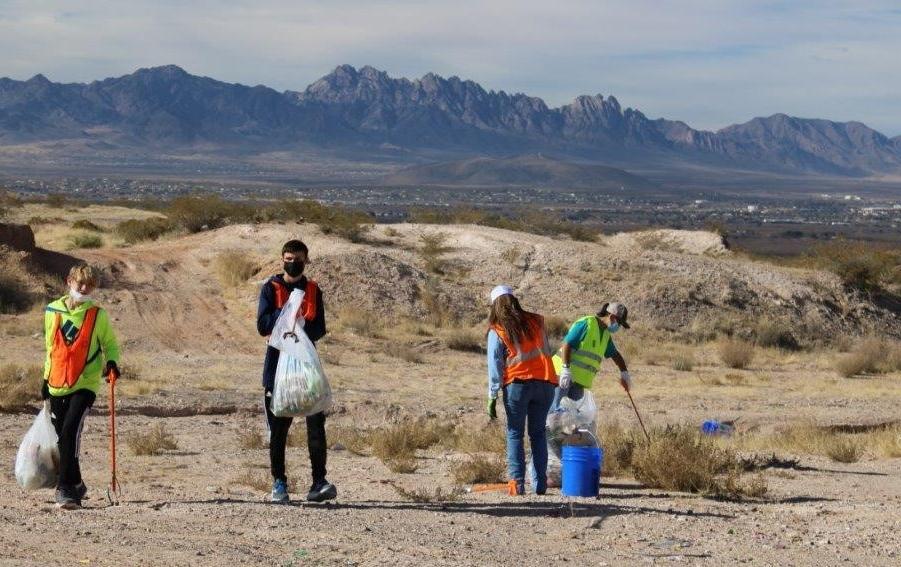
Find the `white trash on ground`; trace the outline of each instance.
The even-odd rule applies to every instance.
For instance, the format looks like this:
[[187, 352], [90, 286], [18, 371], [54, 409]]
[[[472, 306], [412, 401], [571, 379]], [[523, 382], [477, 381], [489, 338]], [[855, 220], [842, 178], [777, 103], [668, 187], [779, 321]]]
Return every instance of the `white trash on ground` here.
[[58, 479], [59, 463], [58, 437], [51, 421], [49, 402], [45, 402], [43, 409], [36, 417], [34, 422], [24, 437], [18, 450], [15, 465], [15, 474], [18, 484], [26, 490], [32, 490], [55, 487]]
[[281, 351], [276, 369], [270, 409], [274, 415], [281, 417], [300, 417], [312, 415], [329, 409], [332, 402], [331, 390], [315, 347], [303, 330], [304, 319], [297, 320], [296, 315], [303, 299], [304, 290], [294, 290], [289, 297], [275, 325], [268, 344]]

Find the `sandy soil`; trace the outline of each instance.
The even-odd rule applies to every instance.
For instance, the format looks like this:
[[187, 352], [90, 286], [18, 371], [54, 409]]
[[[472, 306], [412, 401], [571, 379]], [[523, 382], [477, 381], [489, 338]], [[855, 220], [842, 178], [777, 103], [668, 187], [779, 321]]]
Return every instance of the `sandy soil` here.
[[[839, 464], [818, 456], [800, 455], [800, 470], [765, 472], [771, 492], [761, 500], [732, 502], [646, 489], [628, 478], [604, 478], [600, 499], [566, 499], [553, 489], [548, 496], [513, 498], [497, 493], [465, 494], [456, 502], [421, 504], [405, 500], [394, 488], [453, 488], [449, 468], [463, 456], [443, 449], [418, 454], [419, 469], [413, 474], [393, 474], [379, 460], [334, 447], [329, 452], [329, 477], [340, 489], [337, 502], [320, 506], [301, 502], [310, 481], [305, 447], [289, 448], [288, 463], [293, 501], [289, 506], [268, 504], [266, 493], [240, 484], [247, 471], [266, 476], [267, 449], [241, 449], [237, 437], [244, 430], [265, 430], [259, 381], [263, 346], [253, 327], [256, 285], [222, 292], [212, 272], [211, 261], [222, 249], [241, 248], [270, 263], [286, 233], [299, 233], [313, 245], [315, 263], [309, 269], [331, 295], [330, 314], [346, 305], [385, 304], [415, 318], [415, 294], [403, 295], [424, 275], [408, 268], [420, 227], [402, 225], [391, 246], [359, 247], [300, 228], [240, 227], [133, 248], [78, 251], [77, 255], [106, 266], [118, 279], [98, 296], [113, 314], [122, 338], [126, 375], [120, 387], [120, 476], [124, 488], [120, 506], [109, 506], [104, 493], [109, 471], [106, 396], [101, 394], [85, 429], [82, 462], [90, 492], [83, 511], [61, 512], [52, 505], [52, 491], [22, 492], [11, 477], [17, 444], [33, 419], [30, 413], [0, 414], [0, 458], [10, 466], [0, 489], [0, 565], [543, 565], [554, 562], [582, 565], [684, 564], [897, 565], [901, 558], [901, 460], [868, 455], [854, 464]], [[650, 424], [698, 423], [707, 418], [738, 419], [743, 431], [760, 431], [803, 420], [824, 424], [865, 424], [900, 419], [901, 377], [898, 373], [860, 379], [839, 379], [831, 369], [832, 352], [788, 354], [762, 349], [749, 370], [725, 370], [716, 359], [715, 345], [697, 347], [695, 369], [688, 373], [646, 362], [643, 354], [665, 346], [646, 341], [622, 341], [636, 381], [636, 400]], [[437, 336], [401, 338], [422, 356], [422, 364], [391, 357], [386, 348], [401, 335], [389, 327], [382, 337], [357, 337], [330, 319], [332, 332], [319, 346], [337, 398], [329, 429], [378, 426], [406, 416], [438, 415], [495, 436], [502, 433], [482, 415], [486, 367], [482, 355], [446, 350]], [[529, 291], [532, 303], [547, 299], [548, 311], [571, 315], [583, 309], [547, 286], [556, 278], [576, 290], [579, 265], [564, 277], [552, 240], [498, 231], [453, 231], [454, 262], [472, 262], [476, 269], [448, 298], [477, 297], [488, 285], [505, 279]], [[41, 341], [37, 313], [0, 317], [0, 364], [41, 362]], [[765, 273], [738, 260], [702, 255], [699, 260], [712, 271], [718, 261], [731, 273], [766, 281], [788, 298], [819, 276], [783, 270]], [[596, 392], [602, 420], [634, 425], [632, 410], [608, 367]], [[179, 448], [159, 456], [133, 456], [124, 440], [160, 421], [176, 437]], [[659, 262], [671, 269], [686, 253], [643, 251], [641, 266]], [[743, 386], [716, 386], [711, 378], [741, 374]], [[571, 244], [590, 257], [604, 258], [604, 246]], [[510, 246], [525, 254], [511, 265], [497, 259]], [[340, 258], [382, 258], [374, 266]], [[709, 250], [710, 243], [699, 242], [693, 252]], [[637, 308], [636, 320], [651, 318]], [[617, 290], [628, 282], [611, 280]]]

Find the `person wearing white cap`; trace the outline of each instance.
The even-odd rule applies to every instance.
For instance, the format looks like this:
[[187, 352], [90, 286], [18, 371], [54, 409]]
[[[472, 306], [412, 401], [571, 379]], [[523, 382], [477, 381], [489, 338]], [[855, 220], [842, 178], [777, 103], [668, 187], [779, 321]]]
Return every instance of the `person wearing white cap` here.
[[533, 489], [536, 494], [545, 494], [547, 487], [547, 442], [545, 424], [558, 382], [543, 317], [524, 310], [510, 287], [499, 285], [492, 290], [490, 296], [489, 329], [487, 333], [488, 381], [488, 413], [491, 420], [497, 418], [496, 405], [499, 391], [504, 390], [503, 404], [507, 418], [507, 453], [509, 480], [509, 495], [521, 495], [525, 493], [525, 458], [523, 440], [527, 429], [532, 447]]

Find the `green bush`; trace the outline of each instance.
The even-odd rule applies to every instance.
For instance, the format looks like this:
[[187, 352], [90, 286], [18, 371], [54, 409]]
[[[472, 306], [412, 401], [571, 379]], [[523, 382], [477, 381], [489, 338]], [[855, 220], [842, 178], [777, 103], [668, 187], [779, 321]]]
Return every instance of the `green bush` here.
[[71, 237], [70, 240], [71, 247], [76, 249], [83, 248], [99, 248], [103, 246], [104, 242], [101, 236], [94, 234], [79, 234]]
[[246, 203], [228, 202], [218, 195], [210, 194], [201, 194], [174, 198], [165, 211], [170, 220], [176, 225], [191, 233], [215, 229], [229, 224], [254, 221], [255, 217], [254, 207]]
[[71, 227], [74, 229], [81, 230], [96, 232], [104, 232], [103, 228], [90, 221], [86, 219], [82, 219], [72, 223]]
[[134, 244], [142, 241], [151, 240], [156, 240], [161, 236], [171, 231], [175, 228], [172, 222], [165, 218], [157, 217], [153, 217], [142, 220], [131, 219], [118, 223], [115, 230], [118, 235], [122, 237], [125, 242], [129, 244]]
[[833, 242], [815, 247], [808, 255], [809, 260], [816, 266], [833, 272], [839, 277], [845, 286], [865, 291], [872, 291], [896, 283], [901, 262], [901, 250], [880, 250], [863, 243], [856, 243], [843, 240]]

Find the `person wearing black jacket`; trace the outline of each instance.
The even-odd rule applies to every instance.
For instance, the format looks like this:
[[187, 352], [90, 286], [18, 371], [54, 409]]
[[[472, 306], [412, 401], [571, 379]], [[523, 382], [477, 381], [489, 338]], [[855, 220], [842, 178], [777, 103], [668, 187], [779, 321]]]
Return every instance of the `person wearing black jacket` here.
[[[263, 284], [260, 294], [257, 318], [257, 331], [263, 336], [270, 335], [289, 295], [296, 289], [305, 290], [305, 297], [297, 316], [310, 340], [314, 343], [326, 334], [325, 316], [321, 289], [303, 275], [309, 252], [307, 246], [299, 240], [292, 240], [284, 244], [282, 251], [284, 273], [273, 276]], [[274, 416], [270, 407], [276, 369], [280, 352], [276, 349], [267, 345], [263, 371], [264, 403], [270, 436], [269, 443], [271, 472], [273, 477], [273, 486], [271, 498], [273, 502], [289, 502], [285, 464], [285, 450], [288, 434], [293, 418]], [[326, 415], [321, 412], [306, 418], [308, 446], [311, 465], [313, 482], [307, 497], [308, 501], [319, 502], [336, 498], [338, 489], [326, 480], [327, 447], [325, 425]]]

